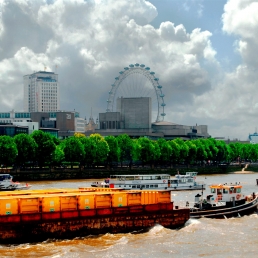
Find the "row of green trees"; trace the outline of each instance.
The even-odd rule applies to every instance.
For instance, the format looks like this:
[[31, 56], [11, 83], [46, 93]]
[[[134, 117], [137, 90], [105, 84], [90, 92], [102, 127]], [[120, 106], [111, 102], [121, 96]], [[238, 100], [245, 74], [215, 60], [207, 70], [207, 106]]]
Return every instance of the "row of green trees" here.
[[0, 164], [7, 166], [13, 165], [20, 166], [27, 164], [35, 165], [41, 167], [51, 164], [56, 166], [60, 165], [64, 162], [75, 163], [75, 162], [88, 167], [102, 164], [111, 165], [115, 162], [126, 162], [130, 164], [138, 160], [142, 165], [149, 164], [174, 164], [183, 162], [189, 164], [207, 162], [229, 162], [233, 160], [245, 159], [254, 160], [258, 160], [258, 145], [254, 144], [248, 144], [232, 143], [227, 145], [224, 141], [212, 139], [200, 139], [185, 141], [178, 139], [167, 141], [163, 139], [159, 139], [156, 141], [143, 137], [136, 139], [132, 139], [126, 134], [120, 135], [116, 137], [110, 136], [104, 138], [98, 134], [93, 134], [88, 137], [82, 134], [76, 133], [74, 136], [61, 141], [47, 133], [40, 131], [34, 131], [32, 135], [23, 134], [19, 134], [12, 138], [8, 136], [0, 136]]

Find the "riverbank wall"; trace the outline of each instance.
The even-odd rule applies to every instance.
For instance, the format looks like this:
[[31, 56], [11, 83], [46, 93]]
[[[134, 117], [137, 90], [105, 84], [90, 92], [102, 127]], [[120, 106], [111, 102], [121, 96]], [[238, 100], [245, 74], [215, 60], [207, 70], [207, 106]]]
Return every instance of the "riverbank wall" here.
[[[93, 168], [50, 168], [52, 169], [46, 168], [40, 169], [30, 168], [22, 170], [8, 169], [1, 169], [0, 173], [10, 173], [13, 177], [13, 181], [31, 181], [54, 180], [77, 179], [98, 179], [107, 178], [111, 175], [132, 174], [158, 174], [156, 173], [170, 174], [171, 176], [175, 175], [179, 172], [181, 174], [185, 174], [185, 172], [193, 171], [198, 172], [198, 175], [218, 174], [229, 173], [243, 170], [244, 165], [233, 165], [201, 166], [184, 166], [180, 166], [151, 168], [152, 167], [141, 167], [131, 168], [127, 167], [107, 168], [103, 167]], [[254, 171], [258, 171], [258, 165], [254, 165], [250, 164], [245, 170]]]

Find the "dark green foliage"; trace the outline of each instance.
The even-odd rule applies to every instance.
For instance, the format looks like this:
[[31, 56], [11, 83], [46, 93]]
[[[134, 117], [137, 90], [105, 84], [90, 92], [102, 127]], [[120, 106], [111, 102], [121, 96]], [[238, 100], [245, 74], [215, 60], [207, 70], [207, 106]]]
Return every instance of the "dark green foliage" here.
[[14, 139], [9, 136], [0, 136], [0, 163], [1, 165], [5, 165], [7, 166], [13, 164], [15, 161], [16, 156], [18, 153], [17, 147], [14, 141]]
[[36, 158], [38, 162], [39, 167], [42, 167], [46, 161], [49, 162], [51, 161], [51, 156], [55, 150], [56, 146], [53, 140], [53, 138], [50, 134], [37, 130], [39, 131], [34, 131], [31, 136], [35, 141], [37, 145], [36, 156]]
[[16, 160], [16, 165], [20, 166], [21, 165], [27, 162], [32, 162], [34, 161], [36, 157], [37, 145], [34, 139], [27, 134], [18, 134], [13, 138], [15, 143], [17, 147], [18, 153]]

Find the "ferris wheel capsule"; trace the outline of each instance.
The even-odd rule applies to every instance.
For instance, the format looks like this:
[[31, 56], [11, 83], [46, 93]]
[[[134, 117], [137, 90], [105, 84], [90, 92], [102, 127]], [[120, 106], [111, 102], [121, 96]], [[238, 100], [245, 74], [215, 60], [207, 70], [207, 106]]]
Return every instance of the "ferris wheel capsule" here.
[[150, 70], [150, 68], [148, 67], [144, 68], [147, 70]]
[[118, 73], [122, 74], [125, 72], [121, 71]]
[[163, 87], [160, 85], [158, 85], [157, 88], [161, 89]]
[[137, 63], [134, 65], [137, 67], [139, 67], [139, 64]]
[[135, 66], [132, 64], [130, 64], [129, 67], [132, 68]]
[[150, 74], [153, 75], [156, 73], [152, 71], [151, 70]]
[[144, 68], [146, 66], [143, 64], [141, 64], [140, 67]]
[[124, 67], [124, 70], [129, 70], [129, 68], [128, 67]]
[[115, 77], [115, 80], [119, 80], [119, 77]]

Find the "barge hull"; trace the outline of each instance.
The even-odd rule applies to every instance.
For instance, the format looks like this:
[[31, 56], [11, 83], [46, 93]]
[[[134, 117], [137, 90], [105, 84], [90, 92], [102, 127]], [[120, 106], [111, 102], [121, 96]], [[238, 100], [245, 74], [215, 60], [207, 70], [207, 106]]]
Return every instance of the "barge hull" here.
[[142, 230], [146, 230], [149, 228], [159, 224], [167, 228], [176, 229], [184, 226], [185, 222], [189, 219], [190, 215], [189, 209], [173, 209], [173, 205], [169, 204], [154, 204], [152, 205], [144, 205], [127, 207], [123, 207], [75, 211], [66, 211], [47, 213], [24, 214], [0, 216], [0, 242], [9, 244], [14, 243], [19, 243], [43, 241], [50, 238], [61, 239], [70, 239], [76, 237], [83, 237], [89, 235], [93, 235], [109, 233], [124, 233]]

